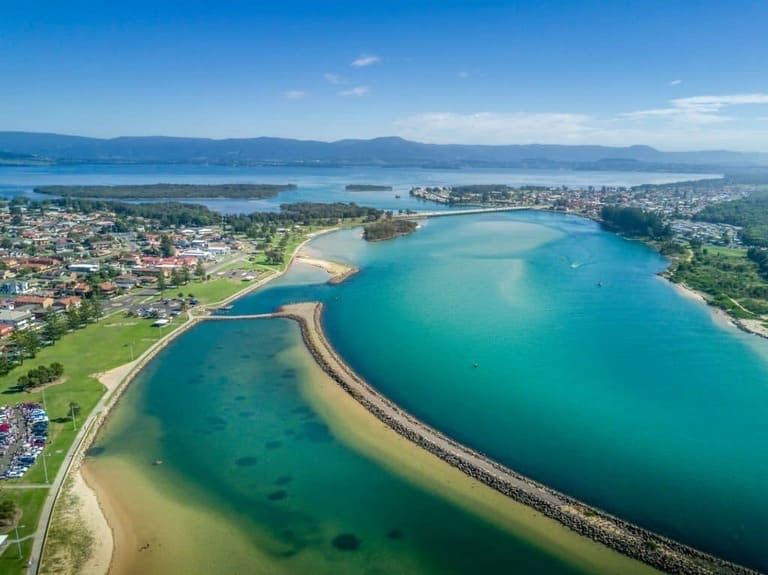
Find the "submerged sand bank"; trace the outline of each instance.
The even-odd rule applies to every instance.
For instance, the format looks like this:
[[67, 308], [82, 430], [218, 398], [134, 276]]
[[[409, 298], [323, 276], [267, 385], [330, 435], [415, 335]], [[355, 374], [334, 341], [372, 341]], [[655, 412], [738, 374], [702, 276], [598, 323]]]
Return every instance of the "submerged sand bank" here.
[[335, 352], [326, 339], [322, 329], [321, 319], [322, 305], [318, 303], [288, 305], [282, 310], [285, 315], [299, 322], [305, 343], [321, 369], [369, 412], [400, 435], [466, 474], [503, 494], [540, 512], [578, 533], [663, 571], [679, 574], [725, 573], [756, 574], [756, 571], [722, 560], [646, 530], [558, 492], [519, 474], [452, 440], [399, 408], [372, 388], [348, 367]]

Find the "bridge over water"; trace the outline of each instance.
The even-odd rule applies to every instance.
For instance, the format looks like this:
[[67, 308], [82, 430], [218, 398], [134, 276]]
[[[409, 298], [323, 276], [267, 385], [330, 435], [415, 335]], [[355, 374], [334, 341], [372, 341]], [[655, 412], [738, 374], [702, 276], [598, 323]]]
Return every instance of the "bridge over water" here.
[[393, 218], [402, 219], [420, 219], [438, 217], [466, 215], [487, 213], [532, 210], [540, 210], [545, 208], [545, 206], [540, 206], [507, 206], [488, 208], [475, 208], [424, 212], [420, 212], [408, 214], [393, 214]]

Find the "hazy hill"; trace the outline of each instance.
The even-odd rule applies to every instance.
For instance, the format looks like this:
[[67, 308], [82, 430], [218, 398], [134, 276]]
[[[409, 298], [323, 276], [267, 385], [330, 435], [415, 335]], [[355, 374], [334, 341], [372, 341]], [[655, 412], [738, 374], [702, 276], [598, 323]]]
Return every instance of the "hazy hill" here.
[[65, 162], [160, 162], [189, 163], [330, 165], [341, 164], [442, 166], [448, 167], [471, 166], [556, 167], [600, 169], [678, 169], [683, 166], [733, 166], [768, 165], [768, 154], [723, 151], [663, 152], [647, 146], [613, 147], [595, 146], [521, 145], [492, 146], [423, 144], [395, 137], [327, 142], [264, 137], [241, 139], [221, 139], [161, 137], [123, 137], [104, 139], [42, 133], [15, 132], [0, 132], [0, 153], [22, 157], [29, 156]]

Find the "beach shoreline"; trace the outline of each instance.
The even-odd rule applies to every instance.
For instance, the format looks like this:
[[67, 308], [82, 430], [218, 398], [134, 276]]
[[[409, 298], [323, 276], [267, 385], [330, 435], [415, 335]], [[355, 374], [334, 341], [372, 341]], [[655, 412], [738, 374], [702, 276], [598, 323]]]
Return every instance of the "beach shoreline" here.
[[660, 273], [659, 277], [671, 284], [676, 291], [685, 298], [704, 304], [708, 307], [717, 323], [722, 324], [726, 324], [748, 334], [757, 336], [761, 338], [768, 339], [768, 327], [765, 326], [763, 321], [758, 319], [744, 319], [736, 318], [719, 308], [711, 305], [704, 294], [691, 288], [686, 285], [672, 281], [664, 275]]

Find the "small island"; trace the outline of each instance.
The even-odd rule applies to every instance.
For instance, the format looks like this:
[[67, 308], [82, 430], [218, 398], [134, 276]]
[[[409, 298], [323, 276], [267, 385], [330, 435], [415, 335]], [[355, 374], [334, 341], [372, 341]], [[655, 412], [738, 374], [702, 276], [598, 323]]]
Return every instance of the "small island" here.
[[392, 191], [392, 186], [385, 185], [363, 184], [349, 184], [345, 186], [345, 190], [354, 192], [377, 191]]
[[409, 235], [417, 229], [417, 223], [411, 220], [386, 218], [366, 225], [364, 227], [363, 238], [370, 242], [382, 241], [401, 236]]
[[284, 191], [297, 188], [295, 184], [214, 184], [210, 185], [192, 184], [179, 184], [160, 183], [145, 185], [62, 185], [37, 187], [33, 190], [37, 193], [75, 198], [143, 199], [180, 198], [225, 198], [258, 199], [273, 197]]

